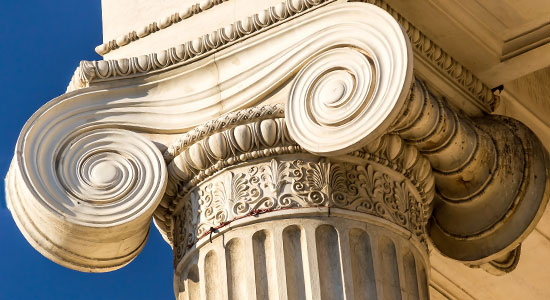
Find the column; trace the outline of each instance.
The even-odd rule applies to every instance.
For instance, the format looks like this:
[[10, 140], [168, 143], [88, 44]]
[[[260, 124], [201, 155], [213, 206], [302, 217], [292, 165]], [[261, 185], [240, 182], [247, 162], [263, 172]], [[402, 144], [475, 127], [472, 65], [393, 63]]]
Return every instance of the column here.
[[[282, 105], [269, 105], [237, 112], [210, 123], [227, 124], [226, 128], [200, 138], [192, 131], [181, 139], [187, 141], [187, 149], [177, 156], [169, 168], [185, 185], [179, 188], [178, 208], [174, 214], [173, 237], [175, 262], [175, 287], [178, 299], [426, 299], [428, 271], [426, 226], [434, 191], [434, 181], [429, 163], [413, 146], [408, 146], [396, 135], [383, 135], [377, 148], [356, 150], [352, 153], [335, 157], [318, 156], [305, 151], [290, 138], [283, 118], [277, 116], [284, 110]], [[391, 154], [392, 148], [404, 148], [401, 153]], [[208, 132], [209, 125], [201, 126], [203, 132]], [[242, 120], [232, 124], [229, 120]]]

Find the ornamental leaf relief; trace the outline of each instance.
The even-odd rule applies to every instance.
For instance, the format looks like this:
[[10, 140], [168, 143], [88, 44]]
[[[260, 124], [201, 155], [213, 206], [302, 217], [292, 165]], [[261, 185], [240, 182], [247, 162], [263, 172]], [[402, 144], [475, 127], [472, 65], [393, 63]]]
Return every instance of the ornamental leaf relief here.
[[[182, 210], [176, 217], [175, 232], [176, 245], [181, 245], [180, 241], [186, 240], [185, 246], [190, 247], [200, 238], [206, 235], [213, 229], [219, 228], [239, 218], [271, 211], [293, 208], [316, 207], [329, 207], [361, 212], [380, 217], [407, 229], [415, 234], [420, 240], [424, 241], [424, 227], [426, 220], [422, 213], [422, 205], [415, 197], [404, 178], [396, 179], [384, 172], [379, 171], [374, 164], [359, 165], [350, 163], [335, 163], [325, 159], [314, 162], [301, 160], [283, 161], [273, 159], [269, 162], [225, 171], [204, 182], [190, 192]], [[176, 251], [176, 262], [183, 256], [186, 250]]]

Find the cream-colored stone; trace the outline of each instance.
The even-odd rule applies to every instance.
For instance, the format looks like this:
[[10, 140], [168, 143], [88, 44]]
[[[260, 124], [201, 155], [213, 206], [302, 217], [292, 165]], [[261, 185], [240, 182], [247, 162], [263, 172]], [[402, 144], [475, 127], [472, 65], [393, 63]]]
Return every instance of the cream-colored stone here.
[[[304, 0], [270, 1], [216, 0], [149, 3], [141, 0], [104, 1], [105, 43], [97, 49], [113, 60], [81, 62], [65, 94], [47, 103], [31, 117], [21, 132], [6, 183], [8, 204], [21, 231], [35, 248], [53, 261], [81, 271], [108, 271], [126, 265], [143, 247], [151, 217], [174, 251], [176, 297], [183, 299], [402, 299], [466, 299], [505, 299], [526, 295], [533, 298], [549, 295], [535, 268], [548, 265], [548, 216], [543, 216], [550, 193], [550, 164], [548, 156], [548, 125], [544, 116], [544, 71], [517, 78], [545, 66], [546, 56], [530, 65], [545, 40], [546, 23], [525, 21], [534, 15], [545, 17], [546, 10], [535, 11], [506, 1], [502, 15], [481, 20], [496, 2], [479, 3], [415, 2], [368, 0], [375, 5], [342, 1]], [[504, 101], [498, 111], [518, 118], [539, 136], [540, 140], [524, 124], [508, 117], [486, 116], [497, 107], [500, 94]], [[489, 87], [511, 80], [502, 93], [493, 94]], [[472, 13], [475, 18], [458, 26], [453, 22]], [[122, 8], [135, 4], [135, 12], [117, 16]], [[508, 73], [509, 68], [525, 62], [525, 66]], [[494, 32], [505, 33], [506, 38], [494, 38]], [[428, 260], [428, 245], [435, 246]], [[528, 103], [517, 99], [533, 97]]]
[[[281, 211], [241, 220], [231, 224], [230, 228], [221, 230], [213, 235], [212, 241], [207, 237], [184, 257], [176, 269], [175, 290], [178, 299], [228, 299], [426, 299], [428, 270], [424, 246], [408, 238], [408, 233], [388, 222], [384, 222], [365, 214], [332, 208], [330, 218], [326, 208], [300, 210], [299, 214], [288, 211]], [[194, 273], [196, 269], [202, 270], [197, 278]], [[211, 257], [216, 257], [216, 262], [212, 262]], [[200, 290], [193, 286], [199, 284]]]
[[[156, 2], [127, 0], [121, 1], [103, 0], [104, 38], [104, 43], [96, 48], [100, 54], [105, 55], [105, 59], [118, 59], [155, 53], [211, 33], [232, 23], [241, 22], [245, 24], [253, 21], [248, 18], [257, 12], [263, 14], [271, 7], [280, 7], [282, 0], [258, 0], [254, 1], [232, 0], [206, 0], [164, 1], [160, 3]], [[135, 8], [129, 13], [119, 14], [124, 8], [130, 6]], [[108, 50], [110, 45], [115, 45], [113, 50]], [[119, 42], [118, 37], [122, 37], [123, 45]], [[298, 1], [296, 7], [303, 5]], [[166, 24], [163, 29], [162, 23]]]
[[[59, 116], [55, 111], [42, 110], [39, 118], [27, 122], [25, 134], [19, 139], [16, 151], [21, 154], [14, 158], [7, 177], [7, 202], [21, 231], [36, 249], [55, 262], [80, 271], [103, 272], [119, 268], [130, 262], [141, 250], [147, 238], [151, 215], [156, 208], [166, 185], [166, 168], [160, 152], [150, 141], [133, 132], [121, 129], [86, 128], [82, 123], [87, 120], [65, 118], [65, 122], [72, 125], [64, 128], [55, 121]], [[32, 139], [44, 131], [51, 132], [49, 136]], [[55, 166], [47, 164], [55, 161]]]
[[[267, 294], [280, 299], [338, 299], [364, 297], [425, 299], [427, 295], [427, 266], [422, 259], [427, 254], [425, 229], [433, 191], [433, 179], [429, 170], [423, 170], [426, 161], [412, 148], [405, 153], [388, 156], [389, 147], [396, 144], [403, 145], [399, 138], [389, 136], [381, 139], [394, 141], [370, 152], [363, 150], [333, 160], [306, 153], [297, 146], [285, 137], [284, 122], [276, 122], [278, 134], [273, 145], [261, 144], [262, 131], [252, 136], [254, 150], [246, 150], [236, 142], [235, 134], [250, 135], [250, 130], [234, 130], [245, 126], [259, 129], [266, 120], [247, 118], [247, 112], [241, 113], [240, 125], [221, 121], [212, 123], [228, 128], [222, 132], [232, 156], [210, 165], [196, 165], [196, 157], [212, 156], [206, 147], [203, 154], [187, 152], [197, 145], [209, 145], [210, 130], [202, 130], [204, 139], [191, 132], [181, 140], [185, 145], [178, 155], [182, 161], [169, 166], [172, 182], [181, 182], [174, 188], [179, 191], [169, 200], [175, 201], [174, 222], [171, 226], [176, 266], [176, 293], [183, 299], [198, 298], [197, 292], [209, 299], [257, 299]], [[363, 251], [370, 251], [373, 255], [365, 260]], [[255, 270], [254, 274], [240, 270]], [[197, 279], [202, 289], [196, 289]], [[263, 255], [253, 252], [262, 250]], [[213, 127], [205, 124], [204, 129]]]
[[457, 2], [444, 0], [422, 1], [386, 0], [389, 4], [417, 26], [426, 34], [447, 50], [491, 87], [500, 85], [550, 65], [550, 56], [548, 51], [550, 10], [550, 4], [546, 1], [528, 1], [488, 0], [480, 1], [470, 0]]

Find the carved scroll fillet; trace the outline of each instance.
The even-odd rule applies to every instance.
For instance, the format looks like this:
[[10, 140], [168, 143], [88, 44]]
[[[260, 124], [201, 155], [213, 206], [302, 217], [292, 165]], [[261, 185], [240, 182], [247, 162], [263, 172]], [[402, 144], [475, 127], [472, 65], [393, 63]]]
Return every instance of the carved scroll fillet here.
[[367, 8], [369, 17], [364, 20], [365, 31], [360, 37], [355, 37], [356, 48], [331, 49], [324, 52], [304, 66], [298, 74], [287, 103], [287, 123], [290, 133], [299, 144], [310, 152], [325, 155], [344, 154], [360, 148], [387, 131], [397, 112], [393, 108], [400, 107], [407, 97], [412, 78], [412, 52], [407, 38], [401, 28], [391, 16], [376, 7], [372, 6]]
[[417, 81], [401, 118], [397, 119], [393, 129], [408, 143], [419, 149], [431, 162], [438, 189], [430, 236], [440, 251], [452, 258], [476, 265], [484, 264], [515, 249], [533, 229], [542, 215], [550, 196], [550, 166], [548, 154], [538, 139], [526, 126], [515, 120], [504, 117], [485, 117], [472, 120], [457, 113], [444, 101], [433, 96], [422, 82]]
[[[542, 215], [549, 197], [550, 183], [548, 154], [536, 136], [526, 127], [517, 121], [503, 117], [470, 119], [457, 113], [446, 103], [432, 94], [424, 83], [418, 80], [410, 87], [399, 89], [409, 91], [406, 101], [384, 101], [392, 124], [369, 122], [378, 118], [379, 110], [355, 112], [356, 107], [376, 105], [370, 97], [361, 94], [361, 87], [348, 94], [342, 93], [348, 100], [360, 95], [355, 106], [330, 107], [326, 92], [321, 96], [315, 91], [326, 81], [332, 80], [337, 87], [345, 86], [346, 74], [337, 74], [332, 71], [304, 72], [297, 74], [295, 90], [305, 90], [298, 94], [291, 94], [287, 102], [289, 109], [287, 121], [290, 133], [299, 145], [310, 151], [330, 155], [339, 154], [358, 147], [369, 147], [377, 137], [377, 132], [393, 132], [420, 151], [430, 162], [433, 169], [438, 191], [430, 231], [430, 237], [439, 250], [449, 257], [474, 265], [484, 264], [515, 249], [532, 230]], [[320, 113], [323, 109], [327, 112], [326, 116], [340, 122], [326, 122]], [[325, 66], [329, 71], [338, 68], [326, 62]], [[339, 116], [357, 116], [357, 118], [337, 119]], [[318, 64], [313, 59], [309, 65]], [[346, 55], [353, 61], [353, 54]], [[350, 69], [345, 63], [341, 67]], [[356, 122], [364, 126], [355, 127]], [[332, 109], [336, 111], [328, 114]]]
[[475, 268], [479, 267], [487, 272], [496, 276], [501, 276], [514, 270], [517, 266], [519, 262], [521, 251], [521, 243], [518, 247], [511, 251], [502, 255], [502, 256], [498, 257], [487, 263], [479, 265], [472, 265], [471, 267]]

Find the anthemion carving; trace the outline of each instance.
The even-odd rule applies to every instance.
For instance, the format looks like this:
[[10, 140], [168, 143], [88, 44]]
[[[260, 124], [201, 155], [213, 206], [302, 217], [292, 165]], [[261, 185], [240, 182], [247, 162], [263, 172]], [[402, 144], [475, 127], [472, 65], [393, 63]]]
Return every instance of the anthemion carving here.
[[[186, 247], [193, 245], [200, 236], [249, 214], [257, 214], [284, 209], [306, 207], [332, 207], [364, 212], [386, 218], [408, 229], [424, 241], [424, 227], [431, 210], [430, 204], [434, 191], [434, 183], [429, 164], [414, 147], [405, 146], [399, 137], [392, 135], [381, 137], [367, 149], [362, 149], [349, 154], [346, 159], [350, 161], [360, 161], [364, 163], [332, 162], [307, 154], [286, 137], [287, 133], [282, 119], [266, 119], [231, 128], [232, 123], [221, 121], [230, 119], [225, 116], [208, 124], [224, 124], [231, 129], [216, 133], [191, 145], [169, 164], [170, 177], [184, 184], [179, 187], [168, 187], [166, 195], [175, 195], [164, 200], [171, 211], [182, 210], [181, 217], [176, 217], [175, 223], [188, 222], [183, 226], [174, 225], [176, 230], [183, 230], [176, 234], [174, 244], [182, 247], [175, 252], [177, 257], [185, 252]], [[377, 171], [375, 165], [381, 165], [409, 179], [410, 183], [397, 180]], [[389, 148], [407, 148], [404, 152], [388, 156]], [[298, 157], [302, 158], [281, 162], [272, 157]], [[273, 107], [268, 106], [254, 111], [276, 111], [277, 106]], [[214, 126], [200, 126], [202, 132], [207, 132]], [[243, 168], [237, 166], [250, 160], [256, 161], [252, 165], [245, 163]], [[410, 188], [414, 188], [416, 197], [410, 196]], [[216, 175], [225, 167], [232, 170]], [[251, 114], [244, 112], [233, 115], [244, 116]], [[213, 176], [222, 180], [208, 179]], [[164, 212], [161, 208], [156, 214]], [[189, 198], [185, 202], [180, 198]], [[266, 162], [257, 163], [258, 159]], [[200, 216], [196, 215], [201, 210]]]
[[[492, 111], [497, 99], [481, 81], [386, 4], [376, 0], [376, 5], [338, 1], [290, 0], [195, 40], [159, 53], [113, 61], [81, 62], [67, 93], [47, 103], [30, 118], [21, 133], [7, 179], [7, 202], [22, 233], [39, 252], [65, 266], [82, 271], [101, 272], [123, 267], [141, 251], [152, 219], [174, 251], [175, 289], [177, 299], [429, 299], [430, 247], [455, 261], [498, 275], [512, 271], [518, 264], [521, 244], [540, 219], [550, 195], [550, 158], [537, 137], [521, 122], [504, 116], [468, 115], [432, 91], [430, 80], [422, 80], [414, 68], [415, 51], [449, 77], [484, 111]], [[181, 13], [99, 49], [102, 54], [182, 20]], [[198, 13], [224, 1], [207, 1], [189, 10]]]

